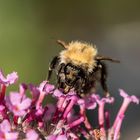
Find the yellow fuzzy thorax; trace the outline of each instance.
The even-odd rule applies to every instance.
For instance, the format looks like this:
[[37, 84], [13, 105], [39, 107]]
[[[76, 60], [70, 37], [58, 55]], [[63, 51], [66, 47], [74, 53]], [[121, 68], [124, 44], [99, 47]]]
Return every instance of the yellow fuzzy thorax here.
[[77, 66], [81, 66], [88, 70], [89, 72], [93, 70], [92, 69], [96, 66], [96, 62], [95, 59], [94, 59], [97, 54], [97, 50], [95, 44], [94, 46], [90, 44], [84, 43], [77, 41], [73, 42], [73, 41], [67, 45], [67, 49], [64, 50], [60, 52], [60, 55], [61, 63], [71, 63]]

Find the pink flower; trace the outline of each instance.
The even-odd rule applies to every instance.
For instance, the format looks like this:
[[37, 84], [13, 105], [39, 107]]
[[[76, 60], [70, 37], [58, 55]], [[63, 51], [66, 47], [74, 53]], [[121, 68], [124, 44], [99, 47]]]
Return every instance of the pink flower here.
[[130, 96], [124, 91], [125, 90], [120, 89], [120, 94], [124, 99], [119, 111], [118, 112], [117, 116], [114, 122], [113, 127], [115, 128], [117, 124], [118, 119], [120, 116], [124, 116], [125, 113], [127, 108], [128, 108], [128, 105], [132, 102], [138, 104], [139, 104], [139, 99], [135, 96], [134, 95]]
[[4, 105], [0, 105], [0, 120], [6, 119], [7, 117], [6, 111], [7, 113], [6, 108]]
[[56, 136], [54, 135], [50, 135], [46, 137], [46, 140], [56, 140]]
[[105, 125], [104, 127], [105, 120], [104, 116], [105, 114], [104, 110], [106, 102], [107, 103], [113, 103], [114, 102], [114, 98], [112, 97], [101, 98], [97, 95], [94, 95], [95, 100], [96, 98], [96, 102], [97, 102], [99, 107], [98, 108], [98, 119], [100, 130], [103, 134], [102, 139], [105, 140], [106, 140], [106, 136]]
[[64, 96], [64, 95], [60, 90], [56, 89], [55, 91], [54, 89], [53, 95], [54, 97], [58, 97], [58, 98], [62, 96]]
[[120, 91], [120, 95], [124, 98], [123, 102], [120, 108], [120, 110], [119, 110], [113, 125], [114, 136], [114, 140], [117, 140], [118, 138], [118, 137], [120, 130], [123, 118], [124, 118], [125, 114], [126, 111], [128, 107], [131, 102], [134, 103], [139, 104], [139, 99], [135, 96], [134, 95], [130, 96], [123, 90], [121, 89], [118, 91]]
[[68, 114], [72, 109], [74, 105], [74, 103], [75, 105], [78, 99], [77, 96], [73, 96], [75, 95], [71, 96], [65, 99], [69, 101], [69, 102], [64, 112], [63, 117], [65, 119], [66, 119]]
[[79, 105], [85, 105], [85, 108], [89, 110], [92, 110], [96, 108], [97, 104], [94, 96], [96, 94], [93, 94], [89, 95], [89, 96], [82, 99], [81, 97], [77, 102]]
[[57, 89], [55, 89], [53, 93], [53, 96], [57, 98], [64, 96], [68, 98], [74, 95], [76, 95], [76, 92], [72, 91], [71, 91], [66, 94], [65, 94], [61, 91]]
[[14, 72], [10, 74], [9, 74], [5, 77], [1, 69], [0, 71], [0, 83], [1, 87], [0, 96], [0, 103], [4, 103], [5, 101], [4, 100], [6, 89], [6, 87], [10, 85], [15, 83], [17, 81], [18, 77], [17, 73], [15, 72]]
[[6, 101], [6, 103], [10, 111], [14, 113], [15, 116], [22, 116], [26, 114], [27, 113], [27, 109], [30, 107], [31, 103], [31, 99], [26, 97], [27, 96], [22, 96], [22, 95], [16, 92], [11, 92], [9, 96], [7, 96]]
[[48, 83], [48, 81], [43, 81], [39, 86], [38, 88], [40, 92], [45, 92], [46, 94], [51, 93], [52, 93], [55, 87], [54, 85]]
[[[99, 139], [104, 140], [118, 140], [123, 119], [124, 119], [125, 113], [128, 106], [131, 102], [138, 104], [139, 100], [135, 95], [130, 96], [122, 90], [120, 90], [120, 94], [124, 99], [116, 118], [112, 127], [110, 127], [110, 113], [107, 111], [105, 111], [105, 104], [108, 103], [110, 104], [114, 102], [114, 97], [102, 98], [96, 94], [87, 94], [87, 96], [80, 98], [72, 88], [69, 93], [65, 94], [63, 93], [63, 89], [60, 90], [55, 88], [55, 86], [48, 83], [48, 81], [44, 81], [38, 86], [22, 84], [19, 87], [19, 92], [12, 92], [7, 96], [5, 95], [6, 91], [6, 87], [13, 83], [17, 80], [17, 74], [14, 72], [4, 77], [2, 72], [0, 70], [0, 87], [1, 85], [0, 98], [0, 140], [15, 140], [19, 139], [32, 140], [38, 140], [42, 139], [51, 140], [79, 140], [83, 137], [88, 140], [90, 139], [95, 140]], [[98, 110], [98, 125], [99, 129], [94, 129], [89, 120], [86, 111], [95, 109], [96, 107]], [[46, 95], [50, 95], [56, 99], [54, 105], [49, 103], [45, 100], [48, 96]], [[26, 96], [26, 91], [28, 87], [32, 97], [31, 99]], [[96, 114], [96, 111], [92, 112]]]
[[11, 126], [8, 120], [3, 120], [1, 124], [0, 125], [0, 140], [17, 140], [18, 136], [18, 133], [16, 132], [12, 132], [11, 130]]
[[51, 135], [47, 137], [46, 140], [68, 140], [66, 136], [67, 135], [62, 135], [54, 136], [56, 135]]
[[61, 135], [55, 136], [56, 135], [51, 135], [49, 136], [48, 136], [46, 140], [68, 140], [66, 136], [65, 135]]
[[0, 84], [2, 84], [8, 86], [15, 83], [18, 79], [18, 76], [16, 72], [14, 72], [10, 74], [9, 74], [5, 77], [1, 69], [0, 71]]
[[68, 140], [66, 136], [67, 135], [61, 135], [57, 136], [56, 140]]
[[37, 109], [40, 108], [41, 105], [46, 94], [47, 96], [48, 94], [53, 92], [54, 88], [55, 88], [54, 85], [49, 84], [48, 81], [44, 81], [39, 85], [38, 89], [40, 93], [39, 96], [39, 97], [37, 101], [36, 106]]
[[26, 91], [28, 87], [25, 83], [21, 83], [23, 84], [20, 84], [19, 89], [19, 95], [20, 93], [23, 97], [24, 96]]
[[29, 87], [32, 98], [32, 105], [35, 105], [39, 97], [40, 93], [39, 89], [35, 86], [31, 84], [30, 83]]
[[26, 136], [26, 140], [39, 140], [39, 136], [38, 135], [34, 130], [30, 129], [29, 131], [28, 129]]

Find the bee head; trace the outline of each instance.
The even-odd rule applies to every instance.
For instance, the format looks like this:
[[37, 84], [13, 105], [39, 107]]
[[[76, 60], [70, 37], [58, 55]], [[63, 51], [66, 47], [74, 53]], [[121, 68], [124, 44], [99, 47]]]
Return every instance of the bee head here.
[[67, 64], [70, 63], [74, 65], [75, 66], [80, 67], [88, 71], [89, 72], [91, 72], [94, 67], [96, 66], [96, 62], [95, 57], [97, 54], [97, 50], [95, 45], [92, 45], [84, 42], [74, 41], [71, 42], [67, 44], [63, 41], [58, 40], [58, 43], [65, 48], [65, 49], [60, 52], [60, 57], [59, 55], [61, 63]]

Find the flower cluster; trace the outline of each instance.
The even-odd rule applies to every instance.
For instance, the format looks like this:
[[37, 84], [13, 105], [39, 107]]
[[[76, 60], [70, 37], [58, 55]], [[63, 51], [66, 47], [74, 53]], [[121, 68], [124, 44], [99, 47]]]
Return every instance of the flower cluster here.
[[[6, 95], [6, 89], [9, 85], [13, 84], [17, 81], [18, 77], [16, 72], [9, 74], [5, 77], [0, 70], [0, 84], [1, 88], [0, 93], [0, 140], [79, 140], [83, 138], [90, 140], [118, 140], [120, 136], [120, 130], [122, 122], [124, 118], [126, 109], [131, 102], [138, 104], [139, 100], [135, 95], [130, 96], [121, 89], [120, 90], [120, 94], [124, 99], [113, 124], [114, 125], [110, 125], [110, 115], [109, 111], [105, 110], [105, 104], [113, 104], [114, 98], [112, 97], [102, 98], [98, 95], [94, 93], [84, 97], [80, 98], [74, 91], [70, 91], [68, 94], [64, 94], [53, 85], [49, 84], [48, 81], [43, 81], [39, 86], [35, 86], [31, 84], [28, 85], [24, 84], [20, 84], [18, 92], [11, 92]], [[99, 127], [94, 128], [90, 123], [86, 114], [86, 110], [93, 110], [98, 109], [98, 123]], [[56, 99], [56, 104], [45, 103], [45, 98], [49, 95]], [[33, 98], [29, 98], [27, 95], [28, 90]], [[78, 107], [77, 112], [75, 109], [76, 105]]]

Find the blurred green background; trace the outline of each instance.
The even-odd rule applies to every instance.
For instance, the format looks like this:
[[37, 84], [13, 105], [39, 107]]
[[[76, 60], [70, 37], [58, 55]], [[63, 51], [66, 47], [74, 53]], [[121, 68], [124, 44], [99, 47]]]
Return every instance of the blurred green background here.
[[[118, 88], [123, 88], [130, 94], [140, 95], [140, 85], [139, 87], [140, 77], [139, 75], [140, 67], [140, 0], [119, 0], [115, 1], [111, 0], [92, 0], [84, 1], [86, 0], [69, 1], [61, 0], [57, 1], [45, 0], [4, 0], [6, 1], [0, 0], [0, 68], [2, 68], [5, 73], [9, 73], [12, 71], [17, 71], [20, 77], [19, 82], [24, 82], [38, 84], [46, 78], [49, 61], [56, 55], [57, 55], [62, 48], [56, 44], [56, 39], [61, 39], [67, 42], [74, 40], [81, 40], [96, 44], [101, 54], [104, 54], [120, 60], [122, 64], [112, 64], [108, 63], [109, 77], [108, 82], [111, 94], [118, 98], [116, 100], [116, 108], [111, 109], [115, 115], [122, 101], [118, 94]], [[139, 106], [131, 105], [128, 110], [124, 121], [121, 140], [135, 140], [140, 134], [140, 110]]]

